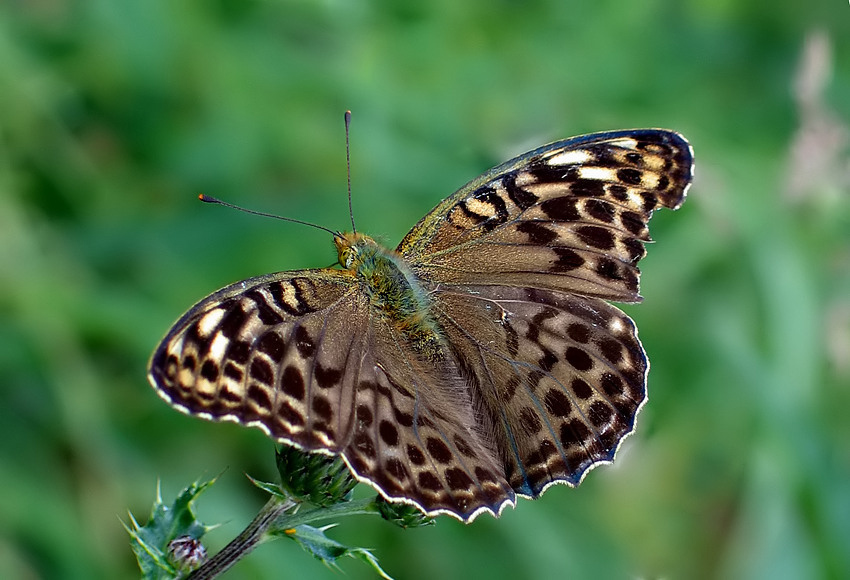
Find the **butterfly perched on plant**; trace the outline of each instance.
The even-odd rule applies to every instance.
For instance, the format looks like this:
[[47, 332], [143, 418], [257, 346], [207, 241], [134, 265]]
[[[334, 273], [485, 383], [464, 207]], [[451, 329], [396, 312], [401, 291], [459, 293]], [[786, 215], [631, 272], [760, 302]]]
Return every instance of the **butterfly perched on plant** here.
[[430, 515], [446, 513], [467, 522], [484, 512], [497, 515], [518, 496], [538, 497], [552, 484], [578, 485], [590, 468], [612, 460], [622, 440], [634, 430], [636, 415], [646, 399], [647, 359], [631, 319], [606, 301], [640, 302], [638, 264], [650, 239], [647, 224], [655, 208], [679, 208], [692, 179], [693, 154], [685, 138], [672, 131], [649, 129], [597, 133], [554, 142], [510, 160], [478, 177], [436, 206], [390, 251], [361, 233], [334, 233], [339, 262], [337, 267], [283, 272], [248, 279], [222, 289], [199, 302], [176, 323], [153, 354], [148, 378], [163, 399], [187, 414], [259, 427], [276, 440], [305, 450], [341, 455], [357, 478], [373, 486], [390, 501], [411, 503]]

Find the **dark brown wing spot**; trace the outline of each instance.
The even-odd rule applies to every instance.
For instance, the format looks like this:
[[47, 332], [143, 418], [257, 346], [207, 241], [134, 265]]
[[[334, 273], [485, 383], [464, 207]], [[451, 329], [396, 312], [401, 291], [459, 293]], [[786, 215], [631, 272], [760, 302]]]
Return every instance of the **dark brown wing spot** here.
[[622, 346], [620, 342], [612, 339], [605, 339], [597, 342], [598, 345], [604, 357], [612, 363], [617, 364], [623, 359]]
[[372, 425], [373, 421], [373, 415], [371, 409], [365, 405], [361, 404], [357, 406], [356, 412], [356, 416], [357, 420], [362, 427], [368, 427]]
[[657, 197], [653, 194], [648, 192], [644, 192], [641, 194], [643, 201], [643, 209], [646, 214], [652, 211], [657, 207], [658, 203]]
[[331, 421], [333, 417], [333, 410], [330, 401], [326, 398], [322, 396], [314, 396], [312, 400], [312, 409], [319, 417], [325, 421]]
[[442, 489], [442, 485], [438, 478], [432, 473], [427, 471], [423, 471], [418, 474], [418, 480], [420, 487], [429, 490], [434, 491], [438, 491]]
[[540, 207], [546, 216], [554, 220], [570, 222], [580, 220], [580, 214], [577, 208], [577, 199], [565, 196], [549, 199], [543, 202]]
[[320, 364], [316, 364], [314, 371], [314, 379], [320, 388], [327, 389], [336, 385], [342, 379], [342, 371], [340, 370], [329, 367], [324, 367]]
[[245, 297], [253, 301], [257, 309], [257, 314], [262, 323], [271, 326], [282, 323], [283, 319], [282, 316], [269, 306], [264, 295], [258, 289], [252, 289], [244, 294]]
[[475, 457], [475, 454], [472, 449], [466, 441], [462, 438], [455, 434], [453, 441], [458, 450], [466, 457]]
[[519, 223], [516, 227], [517, 231], [526, 234], [531, 243], [541, 245], [547, 245], [558, 238], [558, 234], [538, 222], [532, 221], [525, 221]]
[[219, 326], [219, 331], [227, 338], [231, 340], [235, 338], [243, 327], [247, 318], [247, 314], [243, 309], [241, 304], [235, 304], [224, 316]]
[[566, 418], [571, 414], [572, 406], [567, 396], [561, 391], [555, 388], [551, 388], [545, 395], [544, 402], [548, 412], [552, 415], [557, 417]]
[[598, 197], [604, 195], [604, 182], [596, 180], [583, 179], [579, 179], [570, 186], [570, 190], [575, 196]]
[[453, 468], [446, 470], [445, 474], [447, 483], [450, 489], [455, 490], [465, 490], [470, 488], [473, 483], [472, 479], [460, 468]]
[[398, 445], [399, 439], [399, 434], [397, 429], [393, 424], [386, 420], [382, 420], [379, 425], [379, 433], [383, 441], [388, 445], [394, 447]]
[[246, 364], [250, 357], [251, 351], [251, 345], [245, 341], [232, 341], [228, 347], [226, 357], [227, 358], [237, 364], [242, 365]]
[[510, 377], [505, 383], [502, 391], [502, 395], [501, 399], [504, 404], [509, 403], [513, 398], [520, 383], [520, 380], [516, 377]]
[[285, 350], [285, 343], [278, 333], [274, 331], [268, 331], [258, 340], [257, 345], [258, 350], [268, 355], [273, 361], [278, 362], [282, 360]]
[[569, 324], [567, 331], [567, 335], [573, 340], [583, 344], [588, 342], [590, 333], [589, 328], [585, 325], [577, 323]]
[[610, 423], [614, 413], [613, 409], [609, 406], [601, 401], [597, 401], [592, 403], [588, 412], [588, 418], [595, 427], [600, 428]]
[[561, 443], [566, 447], [577, 445], [581, 445], [584, 441], [588, 439], [591, 433], [587, 426], [580, 419], [574, 419], [568, 423], [566, 423], [562, 426], [560, 435]]
[[316, 346], [308, 331], [302, 326], [298, 326], [294, 332], [292, 337], [298, 350], [300, 355], [304, 358], [310, 358], [316, 353]]
[[259, 385], [251, 383], [247, 390], [247, 398], [257, 404], [261, 408], [271, 411], [272, 403], [267, 390]]
[[397, 423], [403, 427], [412, 427], [414, 422], [413, 415], [402, 411], [396, 408], [393, 408], [394, 415]]
[[285, 394], [297, 400], [303, 400], [305, 393], [305, 385], [303, 376], [300, 370], [295, 367], [290, 365], [285, 368], [281, 376], [281, 388]]
[[609, 396], [622, 395], [625, 391], [622, 381], [619, 377], [611, 373], [603, 373], [600, 379], [600, 383], [604, 392]]
[[557, 258], [552, 264], [551, 262], [550, 271], [555, 272], [567, 272], [578, 268], [585, 264], [585, 260], [574, 251], [568, 248], [552, 248], [552, 251], [556, 254]]
[[622, 280], [623, 277], [616, 263], [611, 258], [600, 258], [597, 264], [596, 271], [600, 276], [610, 280]]
[[407, 445], [407, 455], [411, 462], [416, 465], [424, 465], [425, 461], [425, 457], [420, 448], [413, 445]]
[[444, 442], [433, 437], [428, 437], [426, 444], [426, 448], [433, 459], [442, 464], [446, 464], [451, 461], [452, 455], [449, 449]]
[[581, 399], [585, 400], [592, 396], [593, 390], [588, 383], [583, 380], [579, 378], [574, 378], [571, 383], [571, 388], [575, 395]]
[[397, 458], [391, 457], [385, 461], [385, 471], [397, 480], [403, 482], [407, 480], [409, 476], [405, 466]]
[[490, 471], [480, 466], [476, 466], [474, 470], [475, 474], [479, 481], [484, 482], [496, 482], [498, 481], [495, 475]]
[[[291, 425], [297, 427], [303, 426], [305, 422], [301, 414], [296, 410], [286, 401], [281, 401], [276, 412], [279, 418], [283, 419]], [[288, 432], [290, 428], [286, 425], [282, 423], [279, 423], [284, 432]]]
[[217, 381], [219, 374], [219, 366], [213, 361], [208, 359], [204, 361], [204, 362], [201, 368], [200, 375], [207, 380], [211, 382]]
[[576, 369], [580, 371], [588, 371], [593, 368], [593, 360], [586, 352], [578, 348], [572, 346], [567, 348], [565, 355], [566, 360]]
[[621, 202], [625, 202], [628, 198], [628, 188], [622, 185], [618, 184], [608, 184], [608, 191], [612, 197], [616, 200]]
[[623, 168], [617, 171], [617, 176], [620, 181], [627, 184], [632, 185], [640, 185], [642, 181], [642, 171], [632, 168]]
[[219, 397], [225, 401], [231, 403], [238, 403], [242, 401], [242, 397], [239, 393], [232, 391], [223, 385], [219, 392]]
[[268, 385], [272, 385], [274, 380], [274, 375], [270, 364], [266, 361], [256, 357], [252, 362], [249, 371], [249, 375], [258, 381]]
[[187, 354], [184, 358], [182, 362], [182, 367], [191, 371], [194, 371], [197, 365], [197, 360], [195, 356], [191, 354]]
[[576, 229], [576, 232], [580, 239], [586, 244], [602, 250], [609, 250], [613, 248], [615, 244], [613, 233], [606, 228], [595, 226], [584, 226]]
[[586, 200], [584, 204], [584, 209], [589, 215], [598, 220], [605, 223], [613, 223], [616, 213], [613, 207], [610, 203], [597, 199], [590, 198]]
[[628, 252], [630, 262], [633, 264], [640, 260], [644, 256], [646, 252], [642, 242], [635, 238], [629, 238], [622, 240], [622, 244]]
[[624, 228], [634, 235], [639, 236], [644, 232], [646, 225], [642, 216], [636, 212], [628, 211], [624, 211], [620, 216], [620, 221]]
[[225, 364], [224, 371], [224, 375], [240, 383], [244, 375], [242, 370], [231, 361], [229, 361]]
[[533, 205], [538, 201], [538, 197], [532, 193], [516, 185], [516, 173], [512, 173], [505, 176], [502, 182], [512, 202], [522, 211], [524, 211]]

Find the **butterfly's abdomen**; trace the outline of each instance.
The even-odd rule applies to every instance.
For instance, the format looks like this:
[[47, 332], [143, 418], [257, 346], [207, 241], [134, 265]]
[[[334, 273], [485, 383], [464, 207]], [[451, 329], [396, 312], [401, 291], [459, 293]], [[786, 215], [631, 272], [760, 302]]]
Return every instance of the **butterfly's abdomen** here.
[[385, 316], [386, 320], [404, 336], [418, 353], [429, 359], [442, 359], [442, 333], [431, 314], [428, 296], [414, 274], [399, 255], [384, 248], [366, 235], [348, 233], [335, 239], [341, 265], [354, 273], [363, 285], [372, 305]]

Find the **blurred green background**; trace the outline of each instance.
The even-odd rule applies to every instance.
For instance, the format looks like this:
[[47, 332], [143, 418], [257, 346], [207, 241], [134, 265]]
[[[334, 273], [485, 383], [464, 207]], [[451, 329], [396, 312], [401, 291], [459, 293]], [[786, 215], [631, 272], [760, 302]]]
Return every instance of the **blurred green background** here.
[[[196, 478], [223, 475], [197, 505], [202, 521], [225, 524], [207, 537], [214, 552], [240, 531], [265, 500], [241, 474], [274, 480], [273, 444], [259, 431], [187, 418], [164, 405], [145, 381], [146, 358], [173, 321], [197, 299], [234, 280], [273, 271], [329, 265], [335, 258], [330, 238], [318, 231], [197, 203], [198, 192], [334, 228], [348, 228], [342, 113], [352, 109], [352, 177], [357, 227], [394, 245], [427, 210], [472, 177], [515, 154], [552, 140], [586, 132], [642, 126], [672, 127], [689, 137], [696, 151], [697, 178], [688, 201], [678, 213], [660, 212], [652, 222], [655, 243], [642, 263], [644, 305], [630, 308], [652, 361], [649, 402], [616, 464], [594, 471], [578, 490], [556, 486], [537, 502], [522, 501], [499, 520], [484, 516], [469, 527], [443, 517], [434, 527], [403, 531], [375, 518], [347, 519], [332, 535], [342, 541], [373, 548], [390, 575], [404, 578], [850, 578], [850, 17], [847, 2], [737, 2], [717, 0], [466, 2], [321, 1], [9, 0], [0, 7], [0, 578], [131, 578], [138, 574], [121, 522], [129, 511], [145, 522], [160, 479], [166, 500]], [[340, 578], [289, 541], [264, 545], [230, 572], [233, 578]], [[348, 579], [374, 577], [363, 563], [345, 561]]]

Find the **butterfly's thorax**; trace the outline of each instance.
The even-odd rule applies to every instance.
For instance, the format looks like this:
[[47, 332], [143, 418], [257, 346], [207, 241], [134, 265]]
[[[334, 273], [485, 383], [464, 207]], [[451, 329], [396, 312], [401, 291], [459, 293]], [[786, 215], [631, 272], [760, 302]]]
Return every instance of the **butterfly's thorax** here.
[[373, 306], [385, 316], [389, 323], [406, 338], [418, 353], [429, 359], [442, 359], [442, 341], [439, 327], [431, 315], [428, 296], [412, 271], [398, 254], [381, 246], [370, 237], [355, 233], [344, 233], [334, 238], [338, 253], [340, 265], [356, 275], [362, 284]]

